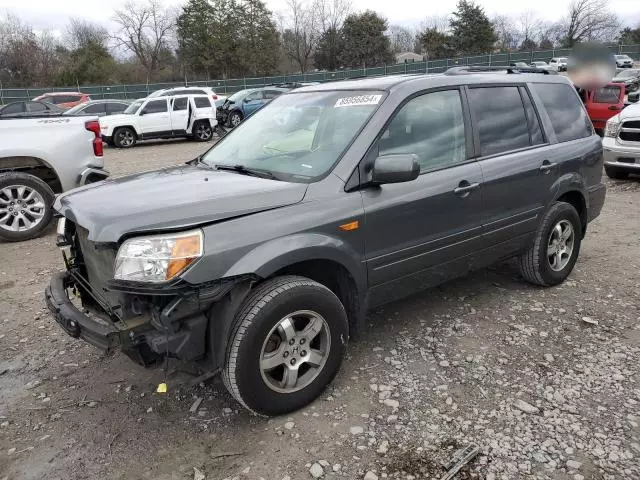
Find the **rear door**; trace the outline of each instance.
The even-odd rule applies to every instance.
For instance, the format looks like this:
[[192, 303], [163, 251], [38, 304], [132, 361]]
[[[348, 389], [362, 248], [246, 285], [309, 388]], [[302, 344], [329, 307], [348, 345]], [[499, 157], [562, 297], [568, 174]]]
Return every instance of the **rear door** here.
[[181, 96], [179, 97], [175, 97], [171, 99], [171, 128], [174, 134], [185, 134], [189, 120], [189, 97], [185, 96]]
[[485, 245], [490, 249], [474, 259], [474, 268], [492, 263], [502, 257], [506, 258], [521, 249], [528, 239], [528, 235], [536, 229], [538, 217], [553, 197], [554, 182], [558, 177], [558, 167], [548, 155], [548, 143], [543, 134], [539, 117], [526, 87], [518, 85], [468, 87], [469, 104], [473, 121], [475, 150], [483, 175], [484, 183], [482, 188]]
[[596, 129], [604, 129], [607, 120], [621, 111], [624, 106], [624, 93], [625, 89], [624, 84], [611, 83], [596, 90], [592, 90], [588, 92], [588, 99], [586, 104], [588, 115]]
[[171, 121], [168, 108], [169, 97], [160, 98], [148, 101], [139, 114], [139, 126], [140, 132], [145, 136], [159, 136], [171, 134]]

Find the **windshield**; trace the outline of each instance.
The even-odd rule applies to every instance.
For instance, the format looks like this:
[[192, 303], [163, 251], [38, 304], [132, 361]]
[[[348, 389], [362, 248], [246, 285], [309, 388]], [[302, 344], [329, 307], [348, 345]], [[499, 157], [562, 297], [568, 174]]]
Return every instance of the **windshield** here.
[[221, 165], [241, 165], [247, 168], [266, 171], [273, 174], [276, 178], [291, 181], [308, 182], [327, 173], [366, 123], [383, 98], [383, 92], [326, 91], [327, 92], [293, 93], [279, 96], [240, 125], [203, 156], [202, 161], [210, 166]]
[[123, 113], [126, 114], [135, 114], [141, 106], [143, 103], [142, 99], [133, 103], [126, 108]]
[[231, 102], [236, 102], [246, 95], [248, 91], [249, 90], [242, 90], [240, 91], [235, 93], [230, 96], [229, 96], [227, 100]]
[[627, 70], [622, 72], [621, 72], [616, 76], [619, 78], [632, 78], [636, 77], [640, 75], [640, 71], [634, 70]]

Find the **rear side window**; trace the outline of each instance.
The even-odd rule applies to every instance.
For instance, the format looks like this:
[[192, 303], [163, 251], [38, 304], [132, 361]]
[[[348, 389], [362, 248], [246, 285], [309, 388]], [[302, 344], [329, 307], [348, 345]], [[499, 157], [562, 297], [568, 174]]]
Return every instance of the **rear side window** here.
[[415, 98], [406, 103], [394, 117], [385, 131], [379, 141], [379, 155], [402, 154], [413, 154], [417, 155], [422, 172], [457, 164], [466, 160], [466, 149], [465, 132], [461, 101], [458, 89], [425, 94]]
[[469, 90], [469, 99], [479, 136], [481, 156], [487, 156], [527, 147], [531, 145], [527, 120], [523, 103], [518, 88], [519, 87], [501, 87], [473, 88]]
[[188, 99], [187, 97], [178, 97], [180, 98], [175, 98], [173, 104], [173, 111], [178, 111], [185, 110], [187, 109]]
[[606, 86], [600, 88], [595, 91], [594, 100], [595, 103], [599, 103], [616, 104], [620, 101], [620, 87], [616, 86]]
[[30, 112], [43, 112], [47, 110], [44, 104], [37, 102], [31, 102], [27, 103], [27, 110]]
[[283, 92], [280, 91], [268, 90], [264, 92], [264, 98], [267, 99], [271, 99], [275, 98], [283, 93]]
[[211, 107], [211, 103], [208, 98], [204, 97], [194, 97], [194, 101], [196, 108], [209, 108]]
[[122, 113], [129, 105], [124, 103], [119, 103], [113, 102], [111, 103], [107, 103], [106, 106], [106, 110], [108, 114]]
[[105, 113], [105, 104], [101, 103], [97, 103], [99, 104], [95, 104], [87, 106], [83, 111], [86, 114], [98, 114]]
[[549, 117], [557, 138], [559, 142], [564, 142], [586, 137], [592, 135], [592, 129], [590, 121], [584, 109], [572, 86], [565, 84], [561, 84], [535, 83], [530, 86], [538, 95]]

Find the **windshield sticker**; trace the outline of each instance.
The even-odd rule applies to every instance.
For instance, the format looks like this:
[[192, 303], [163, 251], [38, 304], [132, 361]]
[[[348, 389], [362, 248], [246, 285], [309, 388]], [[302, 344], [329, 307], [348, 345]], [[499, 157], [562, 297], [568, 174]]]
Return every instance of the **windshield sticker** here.
[[345, 97], [338, 99], [333, 108], [342, 107], [352, 106], [369, 105], [377, 105], [380, 101], [383, 95], [361, 95], [359, 96]]

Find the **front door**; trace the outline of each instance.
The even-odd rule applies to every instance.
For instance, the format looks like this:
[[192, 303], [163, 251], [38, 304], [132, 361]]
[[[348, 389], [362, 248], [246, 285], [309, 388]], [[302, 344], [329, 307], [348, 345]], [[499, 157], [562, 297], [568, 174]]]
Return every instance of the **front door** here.
[[426, 93], [412, 99], [399, 110], [378, 140], [378, 155], [407, 153], [418, 155], [422, 174], [414, 181], [364, 189], [362, 193], [365, 213], [366, 236], [365, 242], [368, 279], [372, 289], [370, 304], [376, 305], [441, 282], [468, 271], [470, 254], [481, 248], [482, 218], [482, 173], [478, 163], [471, 159], [467, 147], [470, 142], [469, 131], [465, 126], [460, 90], [454, 89]]
[[247, 118], [262, 106], [264, 102], [263, 95], [263, 91], [255, 91], [248, 94], [245, 98], [243, 104], [244, 117]]
[[168, 98], [162, 98], [155, 100], [150, 100], [143, 108], [139, 115], [139, 125], [140, 131], [145, 137], [149, 137], [167, 135], [171, 135], [171, 121], [168, 109]]

